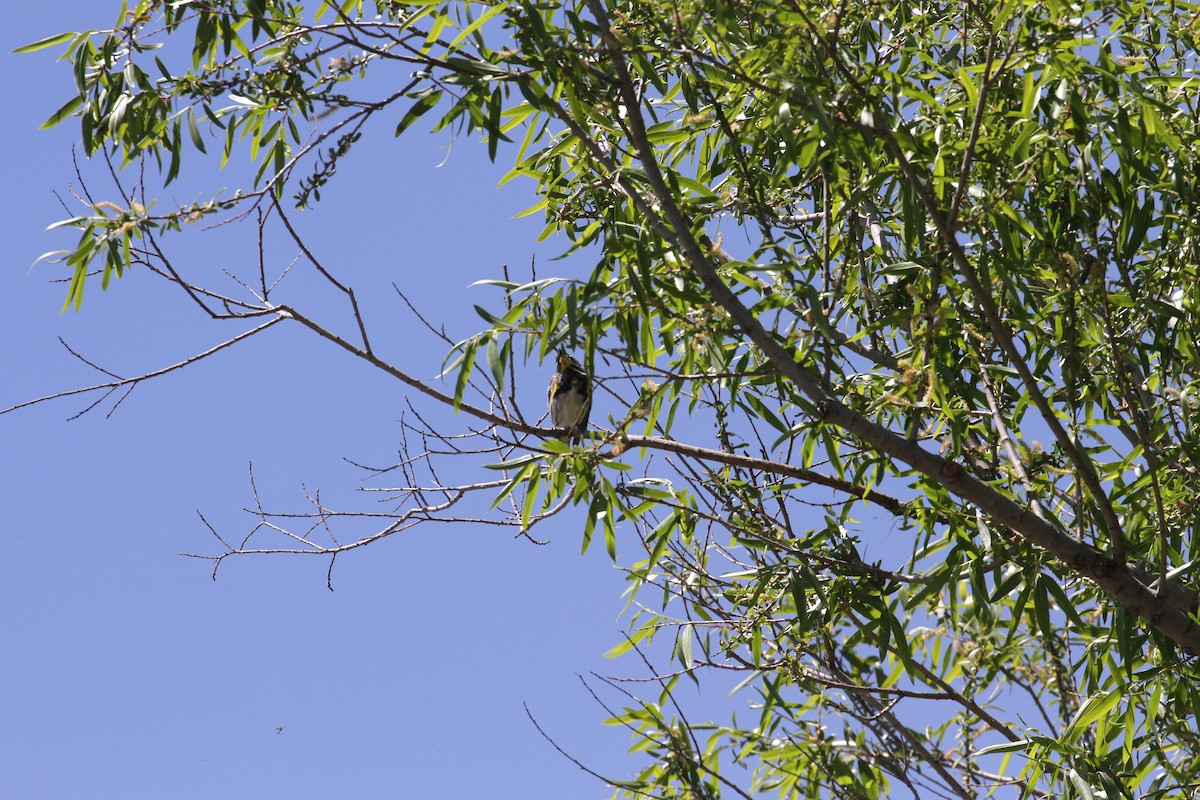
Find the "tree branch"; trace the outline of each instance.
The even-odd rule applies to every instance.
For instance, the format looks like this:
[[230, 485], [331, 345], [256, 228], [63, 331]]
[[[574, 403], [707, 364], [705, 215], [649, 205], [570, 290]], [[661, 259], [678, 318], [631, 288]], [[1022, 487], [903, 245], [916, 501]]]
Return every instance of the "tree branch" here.
[[[841, 427], [868, 445], [912, 467], [1056, 557], [1070, 569], [1090, 579], [1148, 625], [1166, 635], [1191, 654], [1200, 656], [1200, 625], [1136, 579], [1124, 564], [1073, 538], [963, 470], [958, 463], [923, 450], [919, 445], [858, 414], [831, 394], [820, 379], [795, 360], [794, 355], [776, 340], [724, 282], [693, 233], [694, 227], [679, 208], [659, 168], [642, 119], [640, 105], [618, 38], [613, 35], [604, 8], [598, 0], [588, 0], [588, 5], [599, 24], [618, 79], [629, 135], [661, 213], [643, 199], [640, 204], [648, 219], [674, 243], [716, 301], [746, 333], [766, 358], [816, 404], [821, 421]], [[973, 277], [974, 272], [950, 231], [944, 231], [958, 265]], [[997, 332], [997, 339], [1008, 339], [1002, 330]], [[913, 187], [921, 192], [924, 185], [917, 181]], [[1083, 473], [1094, 476], [1089, 463]], [[1031, 388], [1031, 394], [1038, 398], [1041, 393]], [[938, 214], [940, 227], [947, 221]], [[1053, 420], [1049, 407], [1043, 411]], [[909, 174], [912, 167], [902, 160]]]

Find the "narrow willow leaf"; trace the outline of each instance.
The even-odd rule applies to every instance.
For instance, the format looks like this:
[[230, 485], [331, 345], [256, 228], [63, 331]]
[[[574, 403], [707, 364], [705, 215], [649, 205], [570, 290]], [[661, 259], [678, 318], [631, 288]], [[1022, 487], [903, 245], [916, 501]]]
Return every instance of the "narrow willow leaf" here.
[[443, 94], [441, 90], [429, 90], [421, 95], [400, 120], [395, 129], [394, 135], [399, 136], [414, 122], [438, 104]]
[[74, 32], [67, 32], [45, 38], [32, 43], [17, 48], [11, 51], [12, 54], [21, 54], [34, 52], [60, 44], [67, 42], [75, 38], [78, 34]]

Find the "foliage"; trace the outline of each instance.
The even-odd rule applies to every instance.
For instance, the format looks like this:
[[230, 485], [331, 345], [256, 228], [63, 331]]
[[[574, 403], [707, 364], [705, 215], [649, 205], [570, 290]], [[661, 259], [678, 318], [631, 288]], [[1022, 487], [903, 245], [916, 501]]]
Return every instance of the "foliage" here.
[[[570, 504], [585, 507], [584, 548], [596, 537], [629, 568], [630, 596], [639, 603], [623, 653], [670, 654], [678, 669], [660, 677], [658, 694], [612, 710], [646, 758], [633, 779], [610, 779], [620, 796], [699, 797], [1191, 797], [1200, 785], [1196, 508], [1200, 485], [1197, 223], [1196, 6], [1152, 0], [932, 0], [822, 4], [798, 0], [653, 0], [649, 2], [322, 2], [314, 10], [288, 0], [142, 0], [112, 30], [59, 36], [26, 48], [65, 47], [78, 91], [47, 123], [78, 119], [86, 155], [150, 169], [169, 185], [192, 147], [253, 160], [255, 182], [236, 195], [159, 212], [132, 180], [122, 203], [97, 203], [63, 224], [80, 230], [79, 245], [53, 257], [69, 270], [68, 305], [79, 307], [97, 264], [103, 285], [139, 266], [173, 279], [210, 315], [229, 320], [300, 323], [429, 397], [488, 425], [475, 435], [498, 478], [446, 489], [443, 503], [413, 492], [409, 508], [358, 545], [427, 519], [448, 518], [457, 495], [490, 491], [499, 517], [526, 532]], [[262, 291], [230, 298], [173, 270], [164, 235], [207, 215], [280, 224], [303, 245], [291, 209], [313, 204], [374, 117], [394, 121], [397, 136], [427, 126], [480, 135], [492, 157], [535, 186], [546, 225], [595, 262], [579, 279], [491, 280], [505, 295], [476, 336], [449, 347], [453, 395], [422, 383], [374, 352], [352, 290], [305, 248], [314, 269], [345, 293], [358, 325], [340, 333]], [[512, 399], [513, 380], [562, 344], [582, 347], [587, 368], [627, 410], [574, 447], [556, 440]], [[692, 721], [673, 691], [681, 678], [714, 685], [737, 673], [742, 712], [721, 723]], [[335, 556], [348, 546], [319, 544], [301, 533], [302, 551]]]

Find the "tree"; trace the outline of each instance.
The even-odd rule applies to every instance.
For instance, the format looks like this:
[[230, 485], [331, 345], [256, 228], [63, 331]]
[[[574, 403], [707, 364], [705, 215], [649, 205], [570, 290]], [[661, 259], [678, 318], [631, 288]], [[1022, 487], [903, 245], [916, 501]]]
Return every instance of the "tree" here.
[[[634, 777], [611, 781], [621, 797], [959, 797], [1190, 797], [1200, 785], [1196, 529], [1200, 444], [1193, 422], [1197, 393], [1197, 127], [1194, 5], [1145, 1], [844, 3], [766, 2], [321, 2], [314, 11], [287, 0], [142, 1], [111, 30], [60, 35], [24, 49], [65, 46], [78, 91], [49, 121], [80, 120], [84, 154], [111, 167], [122, 202], [83, 200], [75, 248], [49, 257], [67, 269], [67, 307], [80, 308], [88, 287], [135, 271], [165, 277], [217, 322], [239, 326], [231, 346], [278, 324], [303, 326], [463, 419], [455, 431], [408, 420], [405, 506], [370, 535], [347, 542], [319, 535], [343, 516], [315, 502], [306, 530], [260, 507], [260, 524], [241, 545], [214, 529], [223, 548], [212, 559], [265, 550], [336, 556], [423, 521], [456, 519], [479, 495], [491, 502], [492, 518], [531, 537], [541, 521], [580, 506], [584, 548], [596, 537], [624, 564], [638, 609], [621, 653], [674, 659], [648, 696], [611, 711], [647, 756]], [[475, 135], [513, 164], [505, 178], [533, 179], [546, 224], [594, 264], [584, 278], [489, 277], [501, 295], [470, 339], [446, 342], [452, 391], [422, 382], [376, 353], [353, 289], [303, 235], [303, 217], [374, 119], [403, 134], [427, 114], [437, 128]], [[346, 301], [353, 323], [337, 329], [302, 304], [286, 302], [249, 252], [237, 295], [176, 267], [170, 247], [189, 221], [241, 221], [294, 251]], [[575, 348], [618, 415], [598, 420], [579, 444], [561, 440], [514, 387], [559, 347]], [[157, 211], [150, 192], [177, 179], [191, 148], [247, 153], [257, 166], [254, 184], [235, 194]], [[678, 682], [718, 683], [736, 674], [743, 714], [701, 723], [677, 699]], [[111, 394], [159, 373], [88, 387]], [[272, 530], [291, 539], [257, 545]]]

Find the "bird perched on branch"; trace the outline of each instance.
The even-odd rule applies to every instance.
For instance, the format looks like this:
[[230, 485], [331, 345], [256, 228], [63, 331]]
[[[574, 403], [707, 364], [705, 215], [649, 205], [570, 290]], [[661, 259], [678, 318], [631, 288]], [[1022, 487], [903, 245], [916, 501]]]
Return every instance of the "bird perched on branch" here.
[[592, 403], [592, 390], [591, 379], [579, 363], [564, 350], [559, 349], [556, 360], [556, 371], [551, 379], [548, 390], [548, 401], [551, 423], [555, 427], [564, 430], [564, 439], [569, 438], [572, 443], [578, 443], [586, 431]]

